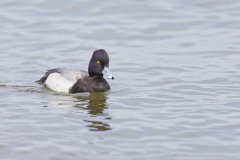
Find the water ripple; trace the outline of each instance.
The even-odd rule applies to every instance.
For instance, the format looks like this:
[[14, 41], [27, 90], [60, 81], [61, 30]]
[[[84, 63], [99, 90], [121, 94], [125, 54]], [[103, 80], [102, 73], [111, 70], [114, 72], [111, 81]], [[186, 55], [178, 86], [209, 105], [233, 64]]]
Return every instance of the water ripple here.
[[[201, 159], [234, 160], [240, 159], [238, 150], [240, 146], [239, 113], [240, 78], [239, 31], [239, 13], [240, 3], [236, 1], [214, 0], [192, 1], [185, 0], [159, 1], [152, 0], [148, 1], [133, 0], [128, 2], [112, 1], [106, 1], [99, 3], [95, 0], [88, 1], [40, 0], [30, 1], [2, 0], [0, 4], [1, 9], [0, 14], [1, 27], [0, 48], [0, 104], [1, 108], [0, 125], [0, 159], [46, 159], [97, 159], [149, 159], [184, 159], [194, 160]], [[40, 78], [47, 69], [58, 67], [76, 67], [87, 70], [92, 51], [98, 48], [105, 48], [110, 54], [110, 66], [117, 78], [113, 81], [109, 81], [112, 91], [105, 93], [89, 93], [68, 95], [55, 93], [36, 84], [35, 81]]]

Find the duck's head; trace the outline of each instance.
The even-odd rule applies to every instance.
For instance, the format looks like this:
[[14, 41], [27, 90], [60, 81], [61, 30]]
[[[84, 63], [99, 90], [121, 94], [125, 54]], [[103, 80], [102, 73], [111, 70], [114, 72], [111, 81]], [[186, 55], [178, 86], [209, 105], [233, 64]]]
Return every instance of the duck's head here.
[[103, 75], [110, 79], [114, 79], [114, 77], [110, 71], [109, 68], [109, 57], [107, 53], [104, 49], [99, 49], [94, 51], [91, 59], [89, 63], [88, 72], [90, 77], [95, 76], [103, 76]]

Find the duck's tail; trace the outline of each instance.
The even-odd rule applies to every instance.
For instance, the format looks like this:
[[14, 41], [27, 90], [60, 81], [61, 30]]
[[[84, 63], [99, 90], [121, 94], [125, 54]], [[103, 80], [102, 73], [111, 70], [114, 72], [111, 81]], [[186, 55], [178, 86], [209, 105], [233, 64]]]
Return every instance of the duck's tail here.
[[36, 81], [35, 82], [41, 85], [45, 83], [45, 82], [48, 77], [48, 75], [43, 76], [41, 79], [40, 79]]
[[42, 80], [41, 79], [34, 82], [37, 82], [35, 83], [42, 84]]

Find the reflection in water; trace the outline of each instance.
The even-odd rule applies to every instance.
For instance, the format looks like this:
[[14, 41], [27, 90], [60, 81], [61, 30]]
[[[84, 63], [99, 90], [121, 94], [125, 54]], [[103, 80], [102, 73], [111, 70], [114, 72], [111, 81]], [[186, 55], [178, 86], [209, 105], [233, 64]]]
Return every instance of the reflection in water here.
[[[50, 103], [58, 106], [68, 104], [66, 102], [70, 101], [75, 103], [73, 107], [84, 109], [86, 109], [89, 116], [84, 121], [89, 123], [91, 123], [86, 126], [92, 131], [104, 131], [111, 130], [111, 129], [110, 125], [106, 123], [106, 119], [107, 120], [111, 119], [108, 114], [103, 111], [107, 108], [107, 104], [106, 101], [107, 99], [106, 94], [108, 93], [102, 92], [94, 92], [90, 93], [86, 93], [75, 95], [74, 96], [77, 100], [77, 104], [76, 101], [72, 101], [72, 95], [71, 97], [70, 95], [71, 99], [69, 99], [69, 95], [54, 94], [55, 95], [53, 99]], [[0, 83], [0, 92], [2, 88], [3, 89], [13, 90], [17, 92], [37, 92], [42, 93], [42, 91], [39, 91], [37, 87], [33, 86], [19, 86], [1, 85]], [[45, 88], [47, 92], [49, 89]], [[53, 93], [51, 90], [50, 93], [47, 94], [49, 94]], [[48, 107], [45, 104], [44, 107]]]
[[[75, 97], [76, 98], [80, 101], [87, 101], [87, 104], [86, 109], [87, 109], [90, 116], [90, 119], [85, 120], [83, 121], [91, 123], [90, 124], [86, 126], [89, 127], [91, 131], [102, 131], [111, 130], [111, 129], [110, 125], [103, 121], [110, 119], [112, 119], [103, 111], [107, 108], [106, 97], [106, 93], [102, 92], [92, 92], [87, 95]], [[78, 108], [81, 107], [82, 109], [82, 105], [77, 105], [73, 106]], [[105, 119], [102, 119], [103, 118]]]

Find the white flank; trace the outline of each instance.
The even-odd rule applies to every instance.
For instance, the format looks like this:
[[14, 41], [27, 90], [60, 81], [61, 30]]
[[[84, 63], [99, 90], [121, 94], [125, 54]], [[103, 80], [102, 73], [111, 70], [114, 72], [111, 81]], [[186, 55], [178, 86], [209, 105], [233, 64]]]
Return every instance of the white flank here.
[[60, 74], [58, 73], [53, 73], [49, 75], [45, 82], [45, 85], [52, 90], [57, 92], [68, 93], [69, 93], [69, 89], [74, 85], [74, 82], [72, 82], [67, 79]]

